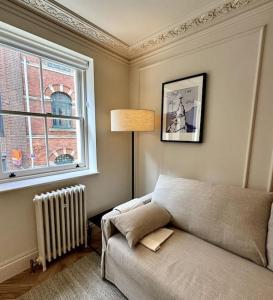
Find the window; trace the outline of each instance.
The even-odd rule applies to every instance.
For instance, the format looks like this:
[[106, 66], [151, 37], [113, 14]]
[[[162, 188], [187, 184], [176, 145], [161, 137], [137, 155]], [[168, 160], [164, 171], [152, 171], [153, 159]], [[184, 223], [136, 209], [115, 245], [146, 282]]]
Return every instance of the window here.
[[[51, 97], [52, 105], [52, 111], [54, 115], [69, 116], [73, 115], [72, 114], [72, 102], [70, 96], [62, 92], [54, 92]], [[70, 120], [58, 119], [54, 119], [53, 122], [53, 127], [56, 128], [69, 129], [73, 126], [72, 125]]]
[[0, 183], [22, 179], [82, 170], [91, 170], [96, 173], [96, 158], [94, 105], [92, 67], [92, 59], [4, 24], [0, 22], [0, 26], [13, 30], [13, 34], [6, 33], [5, 39], [6, 43], [0, 43], [0, 170]]
[[[0, 137], [3, 137], [4, 135], [4, 127], [3, 118], [0, 114]], [[2, 109], [2, 105], [1, 94], [0, 97], [0, 111]]]
[[74, 157], [72, 155], [68, 154], [63, 154], [59, 155], [55, 160], [55, 163], [58, 164], [63, 164], [72, 163], [74, 161]]

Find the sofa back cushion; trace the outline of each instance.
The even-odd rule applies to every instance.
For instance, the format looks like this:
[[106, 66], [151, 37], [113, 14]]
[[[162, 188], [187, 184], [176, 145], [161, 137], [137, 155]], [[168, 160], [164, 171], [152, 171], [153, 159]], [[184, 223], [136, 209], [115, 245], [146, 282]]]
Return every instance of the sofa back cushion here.
[[266, 245], [267, 229], [272, 199], [272, 194], [233, 186], [216, 185], [194, 180], [172, 177], [161, 175], [156, 185], [152, 200], [169, 211], [172, 217], [172, 223], [176, 226], [203, 239], [263, 266], [267, 266], [266, 251]]
[[268, 228], [267, 245], [267, 254], [268, 264], [268, 268], [273, 271], [273, 206], [272, 204], [271, 210], [271, 214], [270, 219], [268, 224]]

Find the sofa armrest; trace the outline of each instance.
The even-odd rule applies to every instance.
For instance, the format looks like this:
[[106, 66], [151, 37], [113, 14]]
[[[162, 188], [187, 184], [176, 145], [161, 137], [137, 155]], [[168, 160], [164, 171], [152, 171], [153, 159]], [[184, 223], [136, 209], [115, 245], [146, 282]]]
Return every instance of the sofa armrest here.
[[113, 217], [120, 214], [133, 209], [141, 205], [146, 204], [150, 202], [152, 198], [152, 193], [142, 197], [133, 199], [116, 207], [111, 211], [103, 216], [101, 221], [102, 239], [102, 246], [101, 267], [101, 275], [103, 279], [105, 276], [105, 257], [107, 249], [107, 245], [108, 241], [112, 235], [113, 236], [116, 232], [118, 232], [114, 225], [112, 224], [111, 219]]
[[112, 217], [121, 213], [117, 212], [119, 211], [113, 210], [103, 216], [101, 221], [102, 239], [102, 246], [101, 265], [101, 274], [102, 278], [105, 278], [105, 256], [107, 248], [107, 243], [110, 237], [115, 234], [116, 231], [117, 233], [117, 230], [111, 222], [111, 217]]
[[109, 238], [117, 231], [115, 227], [111, 222], [111, 218], [116, 215], [120, 214], [120, 212], [115, 210], [113, 210], [103, 216], [101, 222], [102, 238], [102, 242], [106, 245]]
[[152, 197], [152, 193], [145, 195], [142, 197], [133, 199], [118, 206], [113, 209], [122, 213], [123, 213], [133, 209], [141, 205], [146, 204], [150, 202], [151, 202]]

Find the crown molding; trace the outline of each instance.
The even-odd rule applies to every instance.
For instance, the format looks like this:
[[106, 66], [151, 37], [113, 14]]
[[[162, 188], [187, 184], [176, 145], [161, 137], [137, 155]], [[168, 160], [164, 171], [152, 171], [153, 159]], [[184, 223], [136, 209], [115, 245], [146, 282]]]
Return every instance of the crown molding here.
[[50, 19], [63, 26], [86, 37], [101, 46], [121, 56], [130, 60], [137, 58], [158, 49], [177, 41], [188, 35], [190, 33], [216, 23], [218, 21], [227, 19], [228, 17], [232, 17], [236, 12], [240, 13], [251, 8], [273, 0], [229, 0], [212, 9], [186, 21], [175, 25], [137, 43], [130, 46], [95, 25], [91, 23], [54, 1], [50, 0], [12, 0], [15, 2]]
[[129, 47], [129, 57], [134, 58], [138, 57], [176, 41], [184, 37], [187, 33], [205, 25], [213, 22], [217, 19], [219, 19], [236, 10], [236, 11], [253, 3], [259, 0], [230, 0], [198, 16], [184, 22], [176, 25], [166, 30], [164, 30]]
[[90, 22], [84, 19], [57, 3], [49, 0], [15, 0], [14, 2], [21, 4], [25, 7], [42, 15], [47, 17], [63, 26], [88, 38], [100, 45], [124, 57], [128, 58], [128, 45]]

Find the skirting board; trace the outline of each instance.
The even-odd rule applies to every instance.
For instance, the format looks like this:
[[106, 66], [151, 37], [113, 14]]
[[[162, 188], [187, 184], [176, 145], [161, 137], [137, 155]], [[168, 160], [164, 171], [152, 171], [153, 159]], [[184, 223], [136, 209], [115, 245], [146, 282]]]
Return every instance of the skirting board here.
[[31, 251], [14, 258], [7, 261], [0, 265], [0, 283], [24, 271], [30, 268], [30, 259], [34, 258], [38, 255], [37, 249]]

